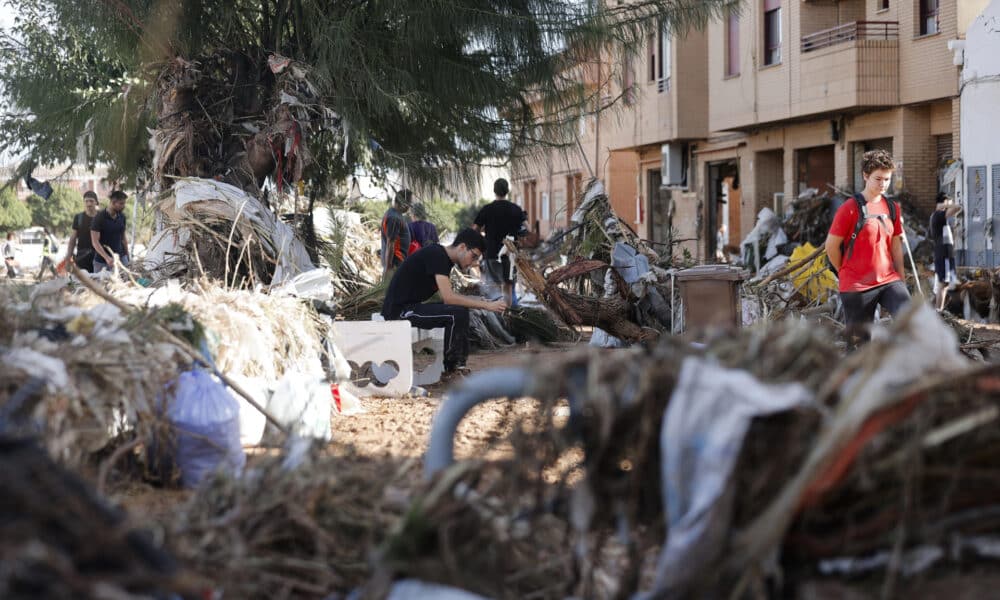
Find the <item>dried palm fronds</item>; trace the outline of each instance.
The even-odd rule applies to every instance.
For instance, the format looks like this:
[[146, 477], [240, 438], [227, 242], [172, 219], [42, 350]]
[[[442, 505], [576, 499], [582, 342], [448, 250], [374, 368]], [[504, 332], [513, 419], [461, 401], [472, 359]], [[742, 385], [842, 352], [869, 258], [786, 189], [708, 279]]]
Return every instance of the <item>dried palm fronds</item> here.
[[570, 328], [556, 320], [548, 310], [519, 306], [508, 309], [502, 316], [507, 329], [518, 341], [532, 340], [547, 344], [575, 339], [576, 335]]
[[277, 284], [313, 268], [308, 252], [290, 227], [255, 197], [234, 186], [208, 179], [177, 178], [173, 186], [162, 193], [156, 207], [164, 225], [151, 242], [144, 265], [156, 279], [165, 279], [187, 274], [191, 276], [207, 275], [235, 287], [251, 287], [255, 284]]
[[368, 559], [370, 548], [376, 546], [402, 512], [402, 507], [388, 500], [386, 491], [407, 473], [407, 464], [387, 473], [387, 465], [344, 448], [336, 451], [337, 456], [315, 456], [297, 468], [287, 464], [285, 457], [265, 457], [239, 480], [219, 475], [202, 486], [169, 524], [168, 539], [180, 560], [211, 581], [226, 598], [319, 598], [335, 593], [346, 594], [369, 579], [371, 570]]
[[337, 314], [348, 320], [368, 320], [372, 314], [381, 312], [390, 280], [386, 278], [365, 289], [356, 291], [351, 295], [337, 299]]
[[331, 230], [320, 253], [334, 274], [334, 284], [339, 299], [345, 300], [375, 285], [382, 279], [383, 271], [379, 256], [380, 242], [377, 223], [365, 222], [361, 214], [342, 210], [331, 210]]

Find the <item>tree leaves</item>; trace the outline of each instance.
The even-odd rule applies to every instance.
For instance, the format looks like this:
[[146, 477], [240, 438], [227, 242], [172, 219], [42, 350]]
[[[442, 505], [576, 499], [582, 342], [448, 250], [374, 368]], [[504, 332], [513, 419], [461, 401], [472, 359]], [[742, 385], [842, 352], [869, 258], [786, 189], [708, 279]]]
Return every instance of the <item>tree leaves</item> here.
[[[0, 81], [16, 107], [0, 116], [0, 150], [24, 149], [41, 162], [108, 162], [112, 176], [133, 184], [137, 173], [151, 164], [148, 127], [156, 127], [157, 79], [175, 57], [210, 69], [217, 84], [196, 90], [204, 114], [220, 122], [220, 156], [240, 149], [227, 146], [238, 132], [223, 125], [260, 122], [276, 102], [275, 81], [265, 62], [273, 52], [308, 66], [319, 104], [342, 117], [343, 135], [320, 133], [309, 144], [318, 164], [305, 172], [317, 190], [360, 168], [405, 170], [409, 179], [440, 179], [443, 165], [461, 167], [524, 152], [523, 145], [572, 143], [578, 115], [598, 108], [602, 81], [585, 86], [572, 70], [582, 61], [592, 61], [613, 44], [638, 46], [662, 19], [680, 31], [718, 14], [731, 0], [637, 0], [621, 3], [569, 0], [185, 0], [172, 2], [149, 0], [12, 0], [18, 17], [13, 34], [0, 37]], [[216, 160], [205, 167], [224, 176], [227, 162]], [[610, 82], [616, 61], [609, 61], [604, 72]], [[229, 89], [230, 101], [215, 92]]]
[[0, 235], [10, 232], [26, 228], [31, 225], [31, 215], [29, 210], [25, 203], [17, 198], [13, 190], [9, 187], [0, 189]]

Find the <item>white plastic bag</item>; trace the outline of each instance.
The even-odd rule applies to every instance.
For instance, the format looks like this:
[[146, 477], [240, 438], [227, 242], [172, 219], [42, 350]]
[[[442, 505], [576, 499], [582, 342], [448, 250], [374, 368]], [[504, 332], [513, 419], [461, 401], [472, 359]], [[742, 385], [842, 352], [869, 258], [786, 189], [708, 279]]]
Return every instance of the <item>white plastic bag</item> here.
[[167, 408], [167, 417], [176, 429], [176, 464], [180, 471], [182, 485], [186, 487], [196, 487], [206, 475], [218, 469], [239, 473], [245, 465], [246, 459], [240, 441], [239, 406], [220, 381], [210, 374], [198, 368], [181, 374], [176, 385], [174, 398]]

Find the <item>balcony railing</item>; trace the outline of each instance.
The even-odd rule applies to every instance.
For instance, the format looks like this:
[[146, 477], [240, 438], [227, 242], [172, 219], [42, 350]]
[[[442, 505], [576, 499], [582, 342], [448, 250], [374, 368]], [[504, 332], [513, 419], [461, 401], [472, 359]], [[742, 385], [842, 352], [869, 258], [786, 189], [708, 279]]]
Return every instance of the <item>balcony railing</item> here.
[[898, 40], [898, 21], [857, 21], [814, 33], [802, 37], [802, 45], [801, 49], [803, 53], [817, 50], [855, 40]]

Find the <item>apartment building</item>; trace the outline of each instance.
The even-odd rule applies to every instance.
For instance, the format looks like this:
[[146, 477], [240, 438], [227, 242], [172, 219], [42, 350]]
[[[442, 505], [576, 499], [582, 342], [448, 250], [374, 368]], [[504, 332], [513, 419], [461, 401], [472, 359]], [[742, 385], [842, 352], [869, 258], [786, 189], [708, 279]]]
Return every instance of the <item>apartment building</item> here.
[[[575, 143], [564, 149], [541, 149], [526, 160], [516, 161], [512, 168], [513, 199], [523, 205], [542, 236], [569, 224], [576, 199], [592, 176], [604, 182], [615, 212], [643, 237], [658, 245], [666, 241], [670, 228], [699, 220], [688, 179], [691, 142], [708, 136], [707, 38], [705, 31], [693, 31], [684, 36], [672, 36], [662, 28], [651, 33], [638, 53], [609, 52], [580, 71], [587, 86], [603, 104], [614, 103], [614, 109], [580, 115]], [[671, 204], [671, 200], [685, 196], [687, 201]]]
[[[598, 110], [602, 103], [610, 103], [612, 91], [621, 87], [614, 82], [614, 73], [603, 61], [596, 59], [581, 62], [569, 76], [583, 85], [585, 94], [593, 98], [592, 106], [582, 111], [569, 126], [573, 131], [563, 133], [570, 139], [569, 145], [559, 148], [541, 145], [529, 155], [513, 160], [510, 168], [511, 200], [524, 208], [528, 215], [529, 226], [544, 237], [556, 230], [567, 227], [585, 183], [596, 177], [604, 180], [603, 169], [607, 162], [607, 151], [602, 144], [602, 129], [606, 129], [613, 123], [611, 112], [602, 112]], [[533, 110], [543, 110], [535, 104]], [[616, 205], [615, 210], [621, 210], [622, 206]], [[564, 114], [561, 119], [570, 119]]]
[[[603, 166], [594, 171], [608, 187], [618, 214], [633, 223], [640, 235], [656, 242], [664, 239], [669, 225], [697, 260], [712, 260], [719, 244], [737, 244], [753, 226], [757, 213], [764, 207], [781, 209], [806, 188], [853, 190], [861, 188], [860, 157], [873, 147], [891, 150], [898, 162], [893, 191], [908, 193], [918, 207], [928, 212], [938, 190], [939, 167], [959, 153], [958, 70], [947, 42], [957, 37], [958, 0], [751, 0], [702, 31], [682, 36], [654, 36], [632, 67], [634, 82], [623, 76], [620, 85], [636, 90], [633, 102], [595, 120], [583, 147], [592, 144], [591, 158]], [[571, 159], [562, 164], [542, 159], [512, 170], [524, 193], [537, 193], [539, 182], [548, 190], [571, 191], [562, 175], [587, 172]], [[604, 57], [613, 66], [619, 57]]]
[[[697, 150], [696, 167], [707, 174], [697, 191], [708, 204], [706, 234], [718, 225], [712, 214], [729, 209], [731, 222], [738, 219], [741, 233], [748, 232], [759, 209], [780, 207], [808, 188], [854, 191], [862, 186], [860, 159], [865, 151], [879, 147], [891, 151], [898, 162], [893, 191], [908, 193], [917, 207], [929, 213], [938, 190], [938, 172], [947, 160], [958, 156], [959, 132], [958, 72], [947, 42], [957, 36], [957, 0], [842, 0], [836, 3], [817, 0], [755, 0], [738, 13], [708, 26], [709, 126], [712, 132], [733, 132], [736, 136], [711, 135]], [[726, 170], [735, 170], [740, 192], [738, 212], [713, 201], [721, 195]], [[712, 249], [712, 236], [706, 235], [706, 249]]]

